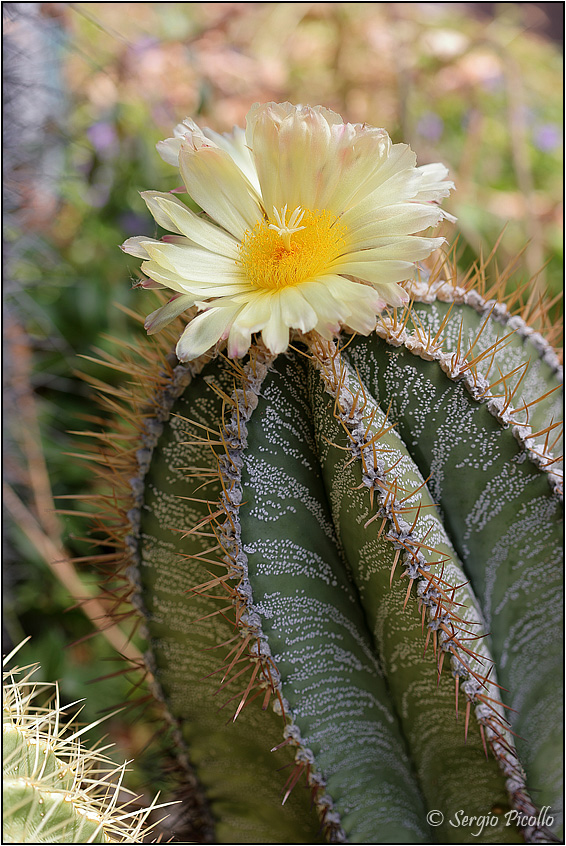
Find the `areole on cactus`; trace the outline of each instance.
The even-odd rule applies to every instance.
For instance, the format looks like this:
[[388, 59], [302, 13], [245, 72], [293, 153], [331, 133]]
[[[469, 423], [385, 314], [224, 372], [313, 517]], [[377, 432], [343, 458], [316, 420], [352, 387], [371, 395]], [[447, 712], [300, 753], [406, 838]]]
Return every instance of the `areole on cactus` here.
[[[187, 191], [206, 213], [200, 218], [175, 196], [152, 192], [144, 196], [158, 223], [176, 234], [126, 241], [125, 250], [144, 259], [142, 287], [169, 287], [176, 295], [145, 321], [150, 333], [171, 325], [114, 366], [130, 375], [127, 384], [106, 401], [123, 420], [120, 431], [103, 434], [102, 473], [112, 479], [113, 493], [104, 499], [112, 532], [127, 552], [113, 554], [109, 567], [123, 560], [130, 583], [130, 599], [144, 620], [150, 683], [173, 730], [184, 776], [186, 809], [200, 842], [546, 842], [559, 822], [561, 648], [555, 636], [562, 599], [560, 476], [560, 367], [548, 343], [484, 285], [482, 268], [459, 282], [449, 260], [425, 261], [441, 240], [417, 234], [447, 216], [434, 204], [449, 192], [442, 165], [417, 168], [409, 147], [391, 144], [385, 131], [349, 125], [329, 110], [271, 104], [251, 110], [246, 135], [219, 136], [186, 120], [161, 147], [163, 158], [180, 167]], [[167, 352], [187, 309], [189, 320], [174, 354]]]

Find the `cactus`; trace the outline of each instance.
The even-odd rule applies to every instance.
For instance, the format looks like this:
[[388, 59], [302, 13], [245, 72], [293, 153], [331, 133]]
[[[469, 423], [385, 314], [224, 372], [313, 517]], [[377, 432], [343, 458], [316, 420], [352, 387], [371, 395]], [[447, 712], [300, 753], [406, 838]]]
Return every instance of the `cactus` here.
[[[384, 131], [343, 124], [328, 110], [272, 104], [251, 108], [246, 134], [224, 138], [185, 121], [160, 148], [164, 159], [179, 166], [188, 191], [209, 216], [203, 219], [173, 196], [149, 192], [145, 199], [159, 224], [178, 233], [161, 239], [130, 238], [123, 249], [145, 259], [143, 288], [169, 287], [176, 295], [146, 320], [148, 332], [173, 327], [108, 365], [129, 374], [123, 390], [108, 389], [106, 405], [123, 420], [119, 431], [103, 433], [102, 473], [113, 487], [102, 499], [118, 550], [109, 561], [110, 572], [122, 560], [130, 586], [117, 599], [129, 599], [144, 622], [149, 683], [171, 727], [181, 766], [185, 808], [199, 842], [547, 842], [559, 827], [561, 654], [555, 635], [561, 603], [560, 451], [561, 386], [559, 362], [546, 341], [503, 301], [504, 282], [486, 293], [484, 266], [460, 284], [448, 261], [421, 263], [417, 281], [406, 281], [416, 261], [426, 259], [441, 241], [412, 234], [448, 216], [429, 203], [447, 194], [442, 165], [418, 169], [407, 146], [391, 144]], [[191, 319], [170, 354], [187, 310]]]
[[3, 704], [3, 838], [8, 843], [140, 843], [153, 826], [146, 825], [147, 816], [158, 806], [153, 802], [148, 808], [136, 809], [133, 804], [136, 797], [122, 786], [127, 764], [118, 767], [104, 753], [105, 749], [89, 749], [82, 744], [82, 736], [96, 724], [79, 729], [66, 720], [65, 709], [60, 702], [57, 684], [36, 683], [31, 677], [39, 670], [39, 664], [16, 669], [4, 673]]
[[[558, 824], [561, 757], [558, 740], [561, 655], [555, 632], [561, 604], [561, 543], [558, 456], [559, 378], [556, 358], [542, 338], [502, 305], [452, 285], [437, 268], [427, 284], [415, 285], [411, 305], [379, 319], [374, 336], [342, 338], [339, 347], [316, 336], [300, 338], [286, 355], [275, 357], [257, 342], [243, 362], [233, 362], [220, 351], [184, 365], [165, 353], [167, 338], [120, 366], [135, 377], [123, 394], [122, 418], [139, 429], [140, 449], [116, 433], [104, 463], [124, 487], [122, 526], [134, 603], [145, 622], [152, 687], [172, 724], [189, 785], [186, 801], [198, 839], [208, 842], [320, 842], [321, 830], [333, 842], [472, 842], [482, 825], [454, 827], [464, 814], [485, 819], [479, 842], [547, 841], [550, 823]], [[441, 810], [445, 822], [433, 828], [425, 817], [428, 811]]]

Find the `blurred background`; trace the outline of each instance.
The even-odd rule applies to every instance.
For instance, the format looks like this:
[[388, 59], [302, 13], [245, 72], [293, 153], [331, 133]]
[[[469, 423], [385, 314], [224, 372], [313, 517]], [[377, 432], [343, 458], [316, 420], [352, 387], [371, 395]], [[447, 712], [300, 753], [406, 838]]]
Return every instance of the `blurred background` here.
[[[98, 413], [87, 384], [76, 377], [77, 370], [118, 383], [120, 377], [81, 359], [96, 347], [113, 351], [112, 337], [133, 338], [141, 331], [115, 304], [148, 314], [148, 293], [131, 289], [139, 262], [121, 253], [117, 246], [132, 235], [155, 235], [154, 224], [137, 192], [174, 189], [180, 178], [155, 152], [155, 142], [172, 134], [172, 127], [186, 116], [222, 132], [242, 124], [252, 102], [270, 100], [322, 104], [339, 112], [346, 120], [386, 127], [395, 142], [406, 141], [417, 153], [419, 163], [446, 162], [458, 189], [445, 205], [458, 219], [458, 263], [464, 272], [502, 236], [496, 259], [500, 269], [517, 260], [509, 285], [518, 287], [534, 276], [538, 289], [554, 299], [562, 289], [563, 3], [120, 3], [4, 3], [4, 397], [5, 419], [4, 652], [29, 634], [33, 638], [20, 653], [19, 662], [41, 661], [45, 680], [59, 679], [65, 701], [88, 698], [82, 719], [97, 719], [104, 709], [136, 697], [131, 680], [119, 674], [113, 645], [121, 641], [119, 631], [90, 636], [104, 625], [92, 603], [89, 617], [79, 603], [94, 590], [95, 575], [87, 565], [76, 574], [69, 560], [93, 551], [83, 539], [87, 531], [84, 518], [64, 511], [86, 511], [93, 484], [70, 431], [87, 428]], [[161, 783], [151, 751], [140, 754], [155, 729], [132, 711], [111, 719], [103, 729], [118, 746], [117, 759], [136, 757], [141, 761], [129, 780], [134, 790]], [[562, 313], [558, 302], [550, 315]]]

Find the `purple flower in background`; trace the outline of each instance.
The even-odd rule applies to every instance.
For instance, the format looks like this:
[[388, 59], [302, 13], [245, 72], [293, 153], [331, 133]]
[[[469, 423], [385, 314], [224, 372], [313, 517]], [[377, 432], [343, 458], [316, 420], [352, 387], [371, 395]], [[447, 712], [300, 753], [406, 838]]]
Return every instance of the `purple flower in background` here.
[[148, 226], [148, 219], [147, 215], [140, 215], [133, 212], [124, 212], [118, 217], [118, 222], [123, 232], [129, 236], [133, 235], [141, 229]]
[[441, 117], [433, 112], [426, 112], [421, 117], [416, 126], [416, 132], [421, 136], [429, 140], [434, 142], [439, 140], [443, 133], [444, 123]]
[[118, 139], [114, 125], [106, 121], [102, 121], [91, 125], [87, 130], [87, 136], [98, 154], [102, 155], [107, 154], [114, 149]]
[[153, 36], [146, 35], [140, 38], [134, 43], [128, 46], [132, 53], [137, 54], [141, 54], [155, 47], [160, 45], [159, 39]]
[[533, 133], [533, 143], [541, 152], [552, 152], [560, 147], [562, 142], [562, 134], [558, 126], [553, 123], [548, 123], [537, 126]]

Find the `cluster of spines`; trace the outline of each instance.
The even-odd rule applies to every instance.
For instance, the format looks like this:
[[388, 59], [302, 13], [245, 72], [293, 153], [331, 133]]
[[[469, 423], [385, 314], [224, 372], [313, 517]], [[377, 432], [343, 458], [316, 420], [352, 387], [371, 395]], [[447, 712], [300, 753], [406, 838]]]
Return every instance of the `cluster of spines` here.
[[[25, 785], [33, 801], [20, 809], [11, 806], [6, 796], [2, 814], [6, 825], [12, 815], [25, 810], [28, 814], [28, 834], [45, 842], [57, 842], [81, 835], [91, 842], [100, 835], [107, 842], [140, 842], [157, 823], [150, 826], [145, 823], [152, 811], [164, 805], [157, 805], [157, 798], [146, 808], [131, 810], [138, 797], [122, 786], [128, 762], [118, 767], [104, 754], [112, 745], [91, 749], [81, 741], [83, 736], [103, 720], [79, 728], [64, 715], [67, 709], [61, 705], [58, 685], [54, 683], [36, 683], [32, 678], [40, 668], [38, 664], [3, 672], [3, 715], [4, 731], [13, 731], [18, 740], [12, 755], [4, 751], [4, 784]], [[53, 813], [64, 803], [75, 810], [76, 830], [66, 830], [70, 822], [54, 823]], [[20, 645], [4, 659], [4, 666], [9, 664]], [[30, 751], [30, 756], [25, 755], [24, 747]]]
[[552, 299], [537, 291], [536, 276], [520, 285], [513, 284], [508, 291], [508, 283], [515, 272], [523, 251], [519, 252], [505, 268], [492, 270], [491, 265], [496, 259], [501, 237], [496, 242], [487, 258], [480, 257], [464, 275], [460, 273], [457, 266], [458, 239], [447, 253], [438, 252], [427, 264], [419, 266], [418, 279], [410, 283], [410, 290], [415, 299], [421, 302], [432, 302], [436, 300], [449, 303], [467, 303], [482, 314], [494, 307], [494, 316], [522, 335], [529, 335], [539, 348], [542, 357], [554, 368], [560, 367], [563, 337], [563, 320], [551, 317], [552, 311], [562, 298], [562, 291]]
[[[533, 433], [529, 423], [529, 409], [545, 399], [558, 388], [553, 388], [530, 402], [514, 405], [514, 400], [529, 365], [529, 361], [489, 382], [488, 376], [498, 351], [504, 348], [511, 335], [528, 338], [540, 357], [551, 369], [558, 380], [562, 381], [561, 357], [563, 337], [563, 319], [550, 320], [551, 309], [563, 298], [561, 292], [551, 299], [540, 294], [533, 298], [533, 279], [507, 293], [506, 288], [520, 254], [502, 271], [496, 272], [494, 281], [489, 281], [489, 267], [496, 254], [499, 240], [487, 258], [475, 263], [463, 278], [458, 278], [455, 245], [448, 255], [440, 255], [430, 270], [424, 269], [423, 278], [411, 285], [411, 292], [416, 301], [430, 303], [436, 300], [450, 304], [450, 309], [434, 339], [413, 317], [414, 330], [411, 337], [405, 332], [411, 311], [410, 306], [399, 320], [394, 312], [389, 321], [378, 321], [377, 331], [386, 333], [389, 343], [405, 343], [408, 337], [410, 350], [426, 360], [436, 359], [450, 378], [463, 378], [467, 388], [475, 399], [486, 402], [488, 408], [504, 427], [511, 425], [514, 436], [537, 466], [547, 471], [553, 488], [561, 496], [563, 492], [563, 473], [559, 466], [564, 457], [554, 452], [563, 434], [563, 423], [551, 421], [545, 429]], [[466, 352], [461, 351], [461, 331], [456, 348], [449, 358], [442, 353], [442, 334], [454, 304], [465, 304], [485, 318], [484, 325]], [[474, 353], [474, 347], [490, 317], [499, 322], [508, 332], [489, 349]], [[488, 369], [480, 376], [477, 371], [478, 364], [490, 361]], [[542, 447], [534, 440], [545, 435]], [[531, 294], [524, 303], [525, 294]]]
[[[425, 330], [417, 315], [412, 311], [412, 302], [399, 316], [395, 310], [377, 320], [376, 333], [393, 346], [403, 346], [413, 354], [430, 361], [435, 360], [450, 379], [463, 382], [471, 396], [477, 401], [484, 402], [488, 410], [505, 428], [511, 426], [513, 434], [534, 464], [547, 472], [552, 487], [561, 496], [563, 491], [563, 473], [559, 466], [564, 456], [555, 454], [555, 449], [563, 434], [563, 423], [552, 421], [540, 431], [533, 432], [529, 422], [529, 409], [548, 398], [559, 386], [552, 388], [530, 402], [513, 405], [529, 365], [528, 360], [506, 373], [500, 373], [490, 382], [488, 378], [497, 354], [503, 349], [510, 338], [518, 332], [529, 335], [529, 328], [518, 315], [510, 320], [506, 305], [494, 303], [486, 304], [475, 290], [468, 291], [450, 286], [444, 293], [444, 300], [452, 304], [434, 337], [430, 330]], [[461, 301], [478, 311], [485, 319], [470, 346], [464, 351], [462, 347], [462, 321], [456, 349], [443, 352], [444, 340], [442, 334], [450, 318], [452, 305]], [[484, 350], [473, 350], [489, 321], [497, 313], [495, 318], [510, 330]], [[539, 344], [557, 375], [561, 377], [559, 361], [541, 335]], [[478, 371], [478, 365], [489, 362], [484, 374]], [[534, 440], [545, 435], [545, 440], [541, 447]], [[426, 301], [426, 297], [420, 290], [419, 301]], [[412, 331], [408, 330], [409, 320], [412, 324]]]

